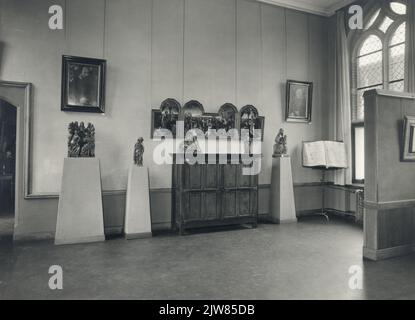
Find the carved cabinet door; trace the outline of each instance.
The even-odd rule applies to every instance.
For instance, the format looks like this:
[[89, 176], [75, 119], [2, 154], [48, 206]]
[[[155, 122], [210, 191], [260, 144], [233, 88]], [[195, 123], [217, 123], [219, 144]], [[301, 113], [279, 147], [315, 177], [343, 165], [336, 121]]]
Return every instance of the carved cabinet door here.
[[185, 221], [195, 221], [202, 220], [202, 194], [201, 192], [203, 184], [203, 166], [198, 164], [194, 165], [185, 164], [182, 166], [183, 170], [183, 191], [182, 195], [183, 199], [182, 219]]
[[238, 201], [239, 205], [238, 216], [251, 216], [256, 214], [258, 203], [257, 195], [258, 175], [248, 175], [249, 170], [244, 171], [244, 165], [240, 165], [238, 169], [239, 170], [238, 179], [239, 177], [238, 186], [239, 190], [238, 191]]
[[220, 184], [219, 165], [190, 165], [186, 164], [182, 167], [184, 168], [183, 199], [183, 209], [184, 221], [194, 221], [215, 220], [220, 219]]
[[221, 202], [220, 193], [220, 178], [219, 165], [214, 165], [208, 164], [204, 166], [203, 172], [202, 205], [202, 216], [203, 220], [215, 220], [220, 219], [220, 200]]
[[224, 223], [237, 220], [239, 218], [247, 219], [256, 217], [258, 208], [257, 201], [257, 190], [258, 176], [243, 175], [243, 166], [240, 164], [230, 164], [176, 165], [173, 175], [173, 183], [175, 187], [175, 218], [178, 225], [182, 225], [187, 223], [193, 226], [204, 226], [203, 222]]
[[222, 196], [222, 218], [226, 219], [230, 218], [254, 216], [257, 208], [257, 190], [256, 186], [257, 180], [257, 176], [243, 175], [243, 165], [229, 164], [223, 166], [223, 170], [224, 192]]
[[222, 173], [223, 187], [221, 212], [221, 216], [223, 219], [234, 218], [238, 216], [238, 212], [237, 208], [238, 204], [237, 199], [238, 177], [238, 165], [231, 164], [221, 165]]

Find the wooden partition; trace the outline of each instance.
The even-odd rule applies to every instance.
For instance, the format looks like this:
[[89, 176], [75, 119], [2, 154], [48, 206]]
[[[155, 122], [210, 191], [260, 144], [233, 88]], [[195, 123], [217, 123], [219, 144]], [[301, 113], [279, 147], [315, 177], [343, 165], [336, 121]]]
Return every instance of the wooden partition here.
[[365, 205], [366, 211], [364, 223], [364, 257], [373, 260], [380, 260], [407, 254], [414, 252], [415, 246], [415, 162], [402, 162], [401, 157], [403, 134], [403, 121], [405, 116], [415, 116], [415, 95], [381, 90], [372, 90], [365, 93]]

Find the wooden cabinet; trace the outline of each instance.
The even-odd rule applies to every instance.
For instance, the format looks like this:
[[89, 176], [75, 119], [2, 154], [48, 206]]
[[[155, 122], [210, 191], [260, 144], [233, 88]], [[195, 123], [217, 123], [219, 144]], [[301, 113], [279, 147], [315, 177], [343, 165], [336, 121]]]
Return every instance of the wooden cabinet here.
[[182, 234], [186, 229], [239, 224], [252, 224], [253, 228], [257, 226], [258, 212], [258, 176], [253, 176], [243, 175], [243, 164], [232, 163], [229, 156], [226, 164], [200, 164], [192, 165], [186, 164], [173, 164], [173, 199], [172, 218], [173, 228], [177, 230]]

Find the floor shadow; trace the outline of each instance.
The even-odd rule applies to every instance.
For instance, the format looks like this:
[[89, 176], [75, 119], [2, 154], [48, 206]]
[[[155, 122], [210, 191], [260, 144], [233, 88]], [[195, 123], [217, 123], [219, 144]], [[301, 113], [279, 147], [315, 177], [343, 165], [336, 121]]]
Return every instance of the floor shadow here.
[[3, 241], [4, 239], [13, 238], [14, 226], [14, 219], [13, 215], [6, 215], [2, 214], [1, 216], [0, 214], [0, 240]]

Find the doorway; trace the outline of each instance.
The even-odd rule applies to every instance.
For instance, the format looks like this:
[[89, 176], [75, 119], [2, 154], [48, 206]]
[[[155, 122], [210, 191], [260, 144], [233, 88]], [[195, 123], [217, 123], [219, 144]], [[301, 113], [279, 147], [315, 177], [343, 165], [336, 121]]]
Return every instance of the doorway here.
[[0, 239], [12, 237], [14, 229], [15, 208], [16, 160], [16, 136], [17, 114], [17, 108], [4, 100], [0, 99]]

